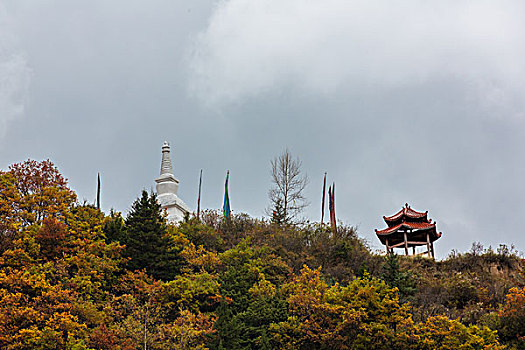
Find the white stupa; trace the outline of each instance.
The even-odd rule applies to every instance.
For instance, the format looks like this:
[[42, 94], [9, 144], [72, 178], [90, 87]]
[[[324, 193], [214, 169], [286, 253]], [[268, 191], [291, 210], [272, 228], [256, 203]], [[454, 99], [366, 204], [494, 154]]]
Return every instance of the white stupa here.
[[182, 221], [186, 214], [191, 211], [188, 207], [177, 195], [179, 184], [179, 180], [174, 177], [170, 155], [170, 145], [166, 140], [162, 147], [162, 158], [159, 178], [155, 179], [158, 201], [162, 208], [166, 210], [168, 223], [176, 223]]

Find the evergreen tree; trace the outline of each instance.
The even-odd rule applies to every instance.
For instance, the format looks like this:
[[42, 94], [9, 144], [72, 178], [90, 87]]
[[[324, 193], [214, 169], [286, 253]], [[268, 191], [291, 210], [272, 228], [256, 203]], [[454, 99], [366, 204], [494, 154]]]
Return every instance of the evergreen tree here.
[[234, 309], [229, 306], [227, 302], [221, 302], [221, 304], [216, 311], [218, 318], [214, 326], [217, 331], [215, 339], [213, 339], [209, 345], [211, 350], [248, 350], [249, 348], [242, 344], [246, 327], [244, 323], [242, 322], [234, 311]]
[[281, 225], [286, 223], [287, 219], [285, 213], [283, 209], [282, 202], [279, 198], [275, 202], [275, 204], [272, 216], [272, 222], [278, 225]]
[[113, 208], [110, 212], [109, 219], [105, 222], [103, 230], [104, 231], [106, 243], [115, 242], [121, 242], [126, 234], [126, 229], [125, 225], [124, 220], [120, 214], [113, 211]]
[[415, 294], [416, 290], [415, 283], [410, 272], [406, 271], [401, 271], [399, 264], [399, 257], [395, 254], [388, 254], [385, 258], [385, 262], [382, 268], [382, 272], [381, 277], [391, 288], [397, 287], [399, 291], [400, 302], [403, 303], [407, 301]]
[[149, 274], [158, 279], [165, 280], [171, 280], [180, 271], [182, 260], [179, 254], [181, 248], [176, 246], [168, 234], [165, 219], [162, 215], [161, 208], [154, 193], [148, 195], [147, 191], [143, 190], [141, 197], [134, 202], [131, 210], [127, 216], [125, 221], [127, 234], [122, 235], [120, 243], [126, 245], [125, 256], [130, 258], [128, 264], [128, 268], [132, 270], [141, 269], [146, 269]]

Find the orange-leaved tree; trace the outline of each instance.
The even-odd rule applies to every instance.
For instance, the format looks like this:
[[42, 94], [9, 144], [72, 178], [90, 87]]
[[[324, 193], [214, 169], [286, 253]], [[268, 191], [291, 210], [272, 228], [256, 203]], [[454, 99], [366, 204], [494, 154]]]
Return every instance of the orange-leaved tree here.
[[0, 176], [2, 176], [2, 185], [0, 201], [0, 207], [9, 206], [11, 209], [10, 214], [16, 216], [18, 222], [23, 226], [27, 226], [36, 223], [41, 223], [44, 218], [48, 217], [63, 218], [66, 212], [76, 200], [76, 195], [67, 185], [67, 181], [60, 173], [57, 168], [51, 161], [47, 160], [41, 161], [28, 160], [21, 163], [17, 163], [10, 166], [8, 172], [0, 172]]
[[500, 333], [503, 339], [519, 344], [523, 347], [525, 347], [525, 287], [521, 288], [514, 288], [510, 289], [503, 306], [499, 313], [499, 327]]
[[0, 173], [0, 220], [3, 224], [0, 233], [3, 244], [0, 251], [0, 349], [63, 349], [75, 347], [81, 350], [90, 328], [104, 320], [102, 309], [118, 269], [121, 247], [116, 244], [106, 244], [102, 230], [105, 218], [99, 210], [85, 206], [75, 206], [76, 195], [67, 186], [67, 182], [50, 161], [28, 161], [8, 167], [8, 171]]

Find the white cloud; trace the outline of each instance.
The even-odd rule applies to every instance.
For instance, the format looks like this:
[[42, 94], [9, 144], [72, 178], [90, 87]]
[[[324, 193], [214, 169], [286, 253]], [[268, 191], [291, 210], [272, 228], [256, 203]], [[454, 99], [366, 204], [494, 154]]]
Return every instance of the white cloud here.
[[6, 133], [8, 122], [22, 115], [24, 111], [24, 104], [26, 99], [26, 95], [30, 79], [30, 70], [25, 58], [16, 47], [14, 36], [10, 27], [10, 22], [4, 7], [0, 3], [0, 137]]
[[[502, 87], [524, 89], [520, 85], [525, 75], [523, 64], [525, 60], [525, 4], [519, 1], [471, 1], [463, 0], [429, 1], [407, 0], [395, 2], [384, 0], [223, 0], [218, 3], [206, 29], [200, 35], [192, 52], [190, 90], [208, 102], [232, 102], [272, 90], [293, 87], [317, 93], [332, 93], [345, 84], [351, 84], [360, 88], [392, 87], [409, 84], [419, 84], [434, 80], [451, 79], [463, 81], [472, 86], [491, 85], [490, 95]], [[486, 94], [484, 90], [478, 92], [480, 97]]]

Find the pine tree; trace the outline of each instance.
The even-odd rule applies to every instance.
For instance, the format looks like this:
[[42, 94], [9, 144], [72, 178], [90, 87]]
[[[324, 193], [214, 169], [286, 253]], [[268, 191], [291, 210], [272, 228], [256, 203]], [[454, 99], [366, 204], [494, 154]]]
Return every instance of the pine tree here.
[[275, 205], [273, 211], [272, 218], [272, 222], [278, 225], [281, 225], [286, 223], [287, 219], [283, 209], [282, 202], [279, 198], [275, 201]]
[[147, 191], [143, 190], [141, 197], [134, 202], [131, 210], [127, 216], [125, 222], [127, 231], [122, 237], [120, 243], [126, 245], [125, 256], [129, 258], [128, 268], [132, 270], [144, 269], [155, 278], [163, 280], [171, 280], [180, 271], [182, 259], [179, 255], [181, 249], [177, 247], [168, 235], [165, 219], [162, 215], [161, 208], [157, 201], [155, 193], [148, 195]]
[[403, 303], [409, 300], [414, 295], [416, 291], [415, 282], [412, 277], [411, 273], [408, 271], [401, 271], [399, 263], [399, 257], [395, 254], [389, 254], [385, 257], [385, 261], [382, 268], [382, 272], [381, 276], [384, 281], [392, 288], [397, 287], [399, 291], [400, 302]]
[[119, 242], [123, 240], [126, 233], [126, 227], [123, 219], [120, 213], [115, 212], [111, 208], [109, 219], [105, 222], [103, 230], [104, 231], [106, 243], [115, 242]]

